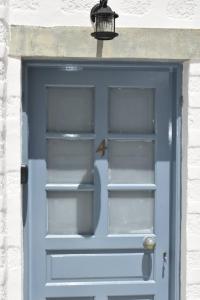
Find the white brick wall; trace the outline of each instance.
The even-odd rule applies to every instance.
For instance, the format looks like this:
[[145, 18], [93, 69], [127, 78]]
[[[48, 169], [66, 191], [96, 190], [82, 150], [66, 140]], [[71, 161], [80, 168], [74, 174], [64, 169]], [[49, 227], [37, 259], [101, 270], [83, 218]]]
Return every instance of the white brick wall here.
[[6, 189], [6, 176], [5, 153], [5, 142], [6, 126], [5, 122], [6, 118], [6, 80], [7, 58], [7, 51], [8, 29], [8, 24], [7, 13], [8, 9], [7, 5], [7, 1], [0, 1], [0, 300], [4, 300], [7, 299], [7, 273], [8, 269], [7, 267], [8, 263], [7, 240], [7, 227], [6, 216], [7, 212]]
[[194, 62], [190, 64], [189, 71], [189, 76], [188, 101], [189, 99], [188, 110], [188, 155], [187, 159], [188, 163], [187, 167], [188, 171], [187, 200], [187, 247], [187, 266], [186, 270], [187, 284], [187, 300], [200, 300], [200, 124], [199, 120], [200, 114], [200, 62]]
[[21, 118], [20, 114], [21, 100], [21, 59], [10, 58], [8, 59], [7, 78], [7, 85], [6, 122], [6, 155], [5, 159], [6, 175], [6, 193], [7, 213], [7, 217], [6, 221], [7, 225], [7, 296], [4, 300], [22, 300], [22, 259], [23, 255], [22, 244], [22, 226], [21, 193], [20, 176], [21, 154]]

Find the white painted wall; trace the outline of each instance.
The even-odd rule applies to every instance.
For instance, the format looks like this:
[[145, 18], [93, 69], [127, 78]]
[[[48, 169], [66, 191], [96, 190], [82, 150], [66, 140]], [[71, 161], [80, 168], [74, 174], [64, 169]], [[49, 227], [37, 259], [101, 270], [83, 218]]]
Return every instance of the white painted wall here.
[[[120, 16], [117, 22], [118, 26], [123, 27], [153, 27], [160, 28], [164, 27], [173, 28], [200, 28], [200, 0], [109, 0], [110, 5]], [[98, 2], [95, 0], [55, 0], [51, 1], [47, 0], [10, 0], [10, 23], [15, 24], [20, 24], [42, 26], [58, 26], [62, 25], [71, 26], [90, 26], [90, 21], [89, 16], [91, 7]]]
[[[188, 141], [187, 150], [184, 154], [187, 160], [187, 168], [185, 182], [187, 182], [186, 213], [186, 251], [187, 255], [186, 268], [187, 296], [187, 300], [200, 300], [200, 197], [199, 199], [200, 193], [200, 62], [190, 63], [189, 65], [188, 95], [188, 106], [186, 101], [184, 110], [187, 109], [188, 122], [187, 123], [187, 130], [185, 123], [184, 126], [183, 136], [188, 130]], [[185, 90], [185, 98], [187, 98], [187, 93]]]
[[[9, 24], [44, 26], [64, 25], [69, 26], [90, 26], [89, 15], [90, 9], [97, 0], [10, 0], [9, 5], [7, 0], [0, 0], [0, 300], [22, 300], [22, 292], [23, 278], [22, 273], [23, 267], [21, 208], [21, 199], [19, 175], [21, 150], [20, 131], [21, 63], [20, 59], [12, 58], [7, 58], [8, 20], [8, 9], [9, 11]], [[183, 217], [182, 230], [183, 234], [182, 271], [182, 300], [200, 300], [200, 294], [200, 166], [200, 62], [187, 62], [184, 66], [184, 78], [183, 141]], [[120, 14], [117, 26], [126, 27], [153, 27], [184, 28], [200, 28], [200, 0], [109, 0], [110, 5]]]
[[6, 283], [7, 279], [8, 263], [7, 255], [8, 251], [7, 238], [7, 225], [6, 220], [7, 212], [6, 189], [6, 175], [5, 152], [6, 152], [5, 147], [6, 123], [6, 84], [7, 52], [8, 30], [8, 24], [7, 11], [8, 13], [7, 1], [1, 1], [0, 2], [0, 299], [2, 300], [7, 299]]
[[21, 188], [20, 179], [21, 153], [21, 59], [8, 58], [7, 75], [7, 88], [6, 111], [6, 140], [5, 149], [6, 153], [5, 158], [6, 184], [5, 188], [6, 194], [5, 193], [7, 210], [6, 219], [6, 225], [7, 261], [5, 289], [6, 289], [6, 298], [0, 299], [1, 300], [22, 300], [22, 267], [23, 263], [22, 230]]

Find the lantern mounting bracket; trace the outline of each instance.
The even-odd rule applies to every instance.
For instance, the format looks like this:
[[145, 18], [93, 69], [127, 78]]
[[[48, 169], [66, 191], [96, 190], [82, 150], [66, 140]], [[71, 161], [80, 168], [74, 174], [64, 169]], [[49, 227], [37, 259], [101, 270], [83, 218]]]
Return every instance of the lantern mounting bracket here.
[[107, 7], [107, 4], [108, 0], [100, 0], [100, 3], [101, 7]]

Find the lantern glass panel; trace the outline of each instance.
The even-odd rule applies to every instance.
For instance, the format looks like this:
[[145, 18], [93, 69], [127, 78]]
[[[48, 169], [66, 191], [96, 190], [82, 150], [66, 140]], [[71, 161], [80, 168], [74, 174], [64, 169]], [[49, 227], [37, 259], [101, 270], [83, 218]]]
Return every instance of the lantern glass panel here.
[[114, 32], [114, 19], [112, 15], [111, 16], [105, 15], [97, 15], [96, 18], [96, 31], [99, 32]]

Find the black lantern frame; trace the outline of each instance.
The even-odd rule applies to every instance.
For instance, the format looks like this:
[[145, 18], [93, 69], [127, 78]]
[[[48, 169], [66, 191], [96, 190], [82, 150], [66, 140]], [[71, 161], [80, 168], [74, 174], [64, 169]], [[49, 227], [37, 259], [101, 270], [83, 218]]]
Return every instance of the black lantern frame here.
[[94, 24], [94, 32], [91, 34], [95, 39], [100, 40], [112, 40], [119, 34], [115, 32], [115, 19], [119, 17], [107, 4], [108, 0], [100, 0], [100, 3], [95, 5], [92, 9], [91, 11], [91, 15], [90, 15], [92, 23]]

